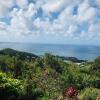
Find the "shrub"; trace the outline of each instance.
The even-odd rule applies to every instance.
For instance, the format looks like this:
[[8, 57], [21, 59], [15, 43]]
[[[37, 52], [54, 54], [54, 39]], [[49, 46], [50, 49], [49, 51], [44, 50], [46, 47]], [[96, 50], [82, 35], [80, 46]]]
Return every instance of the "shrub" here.
[[80, 99], [78, 100], [96, 100], [97, 97], [100, 96], [100, 90], [95, 88], [85, 88], [85, 89], [81, 91], [81, 93], [79, 97]]
[[10, 98], [16, 98], [21, 96], [25, 94], [25, 90], [23, 82], [21, 80], [15, 79], [9, 77], [4, 73], [0, 72], [0, 98], [3, 98], [9, 100], [13, 100]]

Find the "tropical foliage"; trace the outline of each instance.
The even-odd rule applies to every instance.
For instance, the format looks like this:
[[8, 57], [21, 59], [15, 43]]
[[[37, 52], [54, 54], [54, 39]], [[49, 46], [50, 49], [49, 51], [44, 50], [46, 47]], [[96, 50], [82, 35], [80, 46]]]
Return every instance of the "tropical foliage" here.
[[[80, 100], [96, 100], [96, 98], [100, 96], [100, 57], [96, 58], [96, 60], [92, 62], [85, 62], [78, 64], [74, 62], [74, 63], [70, 61], [66, 61], [50, 54], [45, 54], [44, 56], [40, 57], [32, 55], [29, 54], [30, 53], [21, 52], [15, 53], [18, 51], [13, 51], [11, 48], [11, 51], [9, 49], [2, 51], [0, 54], [0, 98], [3, 98], [3, 100], [49, 100], [59, 100], [63, 99], [63, 96], [65, 95], [69, 97], [70, 98], [71, 97], [78, 96], [76, 97]], [[74, 89], [69, 87], [72, 87], [73, 85]], [[73, 92], [68, 92], [71, 90]], [[21, 58], [25, 57], [24, 58], [24, 59]], [[67, 91], [67, 92], [64, 91], [68, 90]], [[65, 93], [66, 93], [68, 94], [64, 94]], [[28, 57], [27, 56], [28, 53]]]

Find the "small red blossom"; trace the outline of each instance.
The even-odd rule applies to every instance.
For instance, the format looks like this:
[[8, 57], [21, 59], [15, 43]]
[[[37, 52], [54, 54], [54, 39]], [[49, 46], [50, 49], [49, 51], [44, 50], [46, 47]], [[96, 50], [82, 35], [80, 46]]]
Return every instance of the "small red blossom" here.
[[64, 93], [64, 97], [66, 97], [66, 96], [70, 98], [74, 98], [72, 97], [77, 96], [78, 92], [77, 89], [76, 89], [72, 86], [71, 86], [67, 88]]

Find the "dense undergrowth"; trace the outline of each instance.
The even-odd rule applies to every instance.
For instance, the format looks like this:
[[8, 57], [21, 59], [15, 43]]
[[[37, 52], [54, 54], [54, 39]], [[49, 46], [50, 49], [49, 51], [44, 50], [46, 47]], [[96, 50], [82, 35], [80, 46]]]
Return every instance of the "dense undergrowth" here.
[[1, 100], [61, 100], [62, 96], [63, 98], [63, 93], [66, 88], [70, 86], [74, 86], [79, 92], [78, 95], [78, 99], [81, 100], [96, 100], [96, 98], [100, 96], [100, 57], [96, 58], [95, 61], [91, 62], [86, 62], [79, 64], [81, 65], [75, 64], [77, 63], [63, 61], [63, 60], [56, 57], [50, 54], [45, 54], [45, 56], [41, 57], [36, 57], [35, 59], [29, 58], [21, 59], [23, 58], [21, 54], [14, 55], [4, 54], [0, 54], [0, 98], [4, 98]]

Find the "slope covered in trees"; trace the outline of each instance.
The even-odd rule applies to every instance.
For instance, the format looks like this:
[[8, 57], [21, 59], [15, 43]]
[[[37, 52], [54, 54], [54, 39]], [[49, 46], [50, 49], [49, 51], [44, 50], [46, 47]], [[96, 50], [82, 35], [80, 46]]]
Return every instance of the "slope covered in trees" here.
[[10, 48], [5, 48], [7, 49], [0, 50], [0, 55], [5, 55], [14, 56], [18, 56], [20, 58], [18, 59], [25, 60], [27, 58], [31, 58], [29, 59], [33, 58], [37, 58], [38, 56], [31, 53], [24, 52], [15, 50]]
[[[0, 98], [2, 98], [8, 100], [62, 100], [63, 97], [66, 89], [73, 86], [78, 92], [77, 98], [80, 100], [96, 100], [96, 98], [100, 96], [100, 57], [96, 58], [96, 60], [92, 62], [84, 62], [79, 65], [75, 64], [77, 63], [70, 62], [66, 62], [59, 58], [50, 54], [45, 54], [45, 55], [41, 57], [35, 56], [33, 54], [17, 51], [10, 49], [5, 49], [0, 52]], [[35, 58], [33, 60], [31, 57], [31, 60], [27, 59], [26, 60], [27, 56], [30, 56]], [[68, 98], [74, 98], [75, 94], [73, 97], [73, 95], [69, 96], [65, 94]], [[72, 88], [70, 89], [73, 91], [74, 91]], [[24, 58], [24, 59], [21, 58], [25, 57]]]

